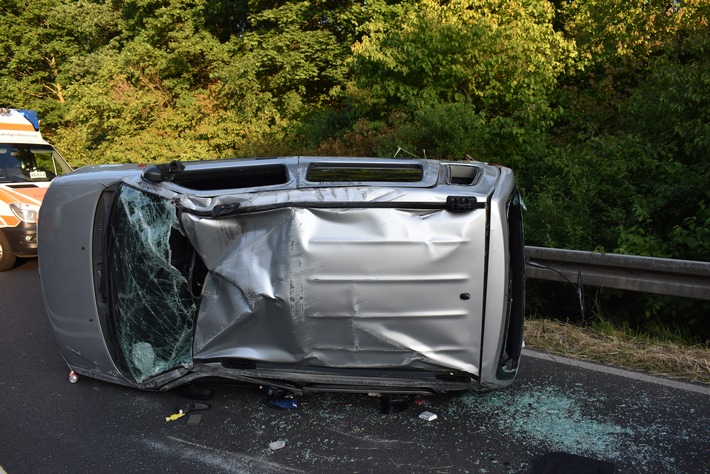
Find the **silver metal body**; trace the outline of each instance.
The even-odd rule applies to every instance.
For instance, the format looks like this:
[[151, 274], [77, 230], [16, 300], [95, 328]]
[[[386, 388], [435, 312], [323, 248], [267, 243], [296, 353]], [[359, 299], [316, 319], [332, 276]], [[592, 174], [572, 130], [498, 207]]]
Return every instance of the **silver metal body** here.
[[48, 312], [57, 343], [70, 368], [80, 374], [135, 387], [162, 391], [204, 377], [217, 377], [282, 387], [293, 391], [376, 391], [386, 393], [427, 393], [508, 386], [518, 369], [522, 339], [524, 282], [521, 207], [512, 173], [508, 168], [472, 162], [350, 158], [289, 157], [285, 158], [197, 162], [148, 167], [120, 165], [85, 168], [54, 180], [43, 202], [39, 227], [40, 269]]

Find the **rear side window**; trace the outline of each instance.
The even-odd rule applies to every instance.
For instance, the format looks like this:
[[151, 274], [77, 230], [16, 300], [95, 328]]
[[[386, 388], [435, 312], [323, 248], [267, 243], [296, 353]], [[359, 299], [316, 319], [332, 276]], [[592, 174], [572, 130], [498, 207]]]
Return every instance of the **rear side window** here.
[[422, 167], [416, 164], [408, 165], [404, 164], [388, 165], [379, 164], [375, 165], [362, 164], [362, 165], [346, 163], [311, 163], [308, 168], [306, 179], [311, 182], [322, 183], [365, 182], [418, 182], [422, 180], [423, 176], [423, 172]]
[[289, 175], [286, 167], [282, 165], [264, 165], [260, 166], [224, 167], [219, 169], [199, 170], [188, 170], [175, 175], [172, 182], [188, 189], [203, 191], [282, 185], [289, 181]]

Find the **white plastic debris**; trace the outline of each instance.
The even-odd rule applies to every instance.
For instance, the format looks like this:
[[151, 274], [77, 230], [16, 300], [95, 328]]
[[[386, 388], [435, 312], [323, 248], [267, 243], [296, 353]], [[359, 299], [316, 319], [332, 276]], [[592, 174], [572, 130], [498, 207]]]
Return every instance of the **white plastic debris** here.
[[425, 412], [420, 413], [419, 418], [420, 418], [426, 421], [431, 421], [437, 419], [437, 415], [428, 411], [423, 411]]
[[268, 447], [272, 450], [276, 450], [280, 449], [284, 447], [286, 443], [282, 440], [278, 440], [278, 441], [271, 442]]

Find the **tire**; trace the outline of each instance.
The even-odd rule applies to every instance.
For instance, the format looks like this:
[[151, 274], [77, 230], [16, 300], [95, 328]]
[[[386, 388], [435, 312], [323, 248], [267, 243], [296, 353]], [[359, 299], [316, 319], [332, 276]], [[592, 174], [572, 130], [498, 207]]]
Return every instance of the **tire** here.
[[16, 261], [16, 256], [13, 252], [11, 248], [7, 239], [2, 231], [0, 231], [0, 272], [10, 270], [15, 265]]

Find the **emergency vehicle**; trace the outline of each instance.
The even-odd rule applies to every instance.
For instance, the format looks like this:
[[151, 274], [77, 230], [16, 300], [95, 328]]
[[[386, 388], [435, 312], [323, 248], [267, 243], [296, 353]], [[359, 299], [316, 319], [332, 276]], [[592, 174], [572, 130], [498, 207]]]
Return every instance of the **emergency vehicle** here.
[[42, 138], [39, 129], [39, 119], [36, 110], [0, 109], [0, 272], [13, 268], [17, 257], [33, 257], [37, 255], [37, 220], [41, 203], [50, 182], [54, 177], [71, 172], [71, 168], [56, 150]]

